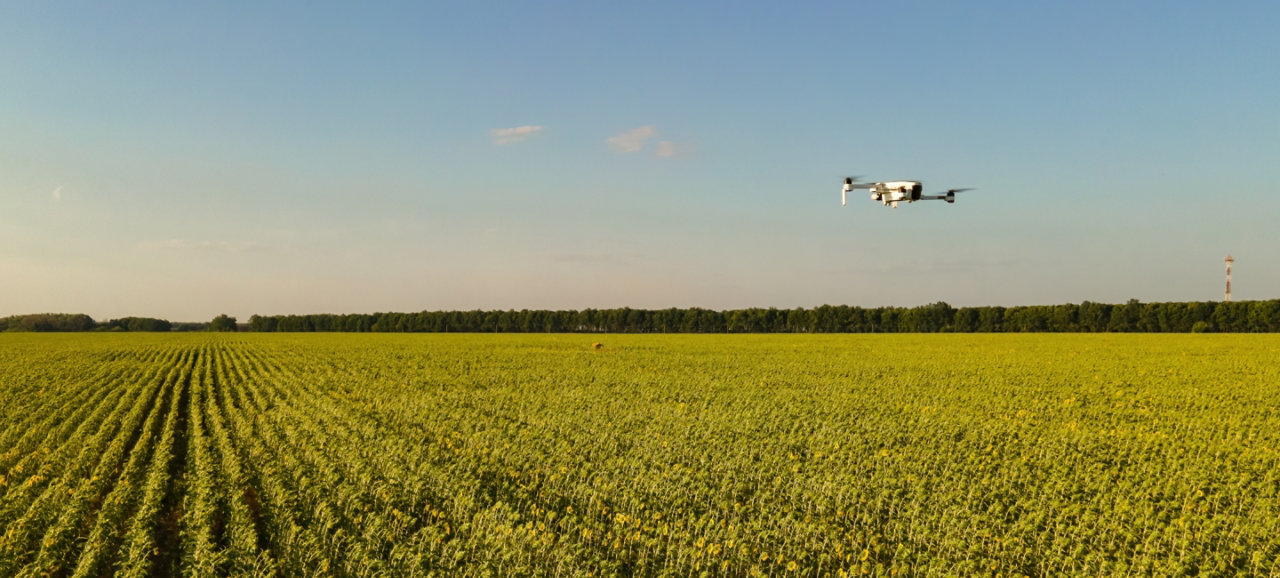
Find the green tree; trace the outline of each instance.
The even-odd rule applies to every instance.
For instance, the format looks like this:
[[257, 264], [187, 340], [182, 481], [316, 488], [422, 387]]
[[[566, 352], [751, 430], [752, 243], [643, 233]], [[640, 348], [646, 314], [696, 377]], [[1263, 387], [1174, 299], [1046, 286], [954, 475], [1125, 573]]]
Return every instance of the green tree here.
[[221, 314], [212, 319], [208, 326], [208, 331], [223, 332], [233, 332], [237, 331], [236, 318], [228, 316], [224, 314]]
[[1113, 308], [1108, 330], [1112, 332], [1130, 332], [1138, 330], [1138, 322], [1140, 318], [1142, 309], [1142, 304], [1136, 299], [1131, 299], [1124, 305]]
[[1086, 332], [1105, 332], [1108, 330], [1113, 306], [1108, 304], [1095, 303], [1089, 301], [1085, 301], [1079, 305], [1078, 314], [1079, 330]]

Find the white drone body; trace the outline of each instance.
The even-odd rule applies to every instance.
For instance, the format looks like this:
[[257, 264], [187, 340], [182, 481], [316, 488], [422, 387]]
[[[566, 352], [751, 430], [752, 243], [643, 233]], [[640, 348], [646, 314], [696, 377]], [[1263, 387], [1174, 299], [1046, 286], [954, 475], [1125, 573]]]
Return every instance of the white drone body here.
[[948, 203], [954, 203], [956, 193], [972, 189], [949, 189], [944, 194], [934, 195], [922, 195], [922, 183], [918, 181], [895, 181], [860, 183], [855, 181], [853, 177], [846, 177], [842, 193], [842, 205], [847, 205], [847, 197], [849, 192], [856, 189], [867, 189], [871, 191], [871, 200], [881, 202], [885, 206], [896, 208], [900, 202], [910, 203], [921, 200], [944, 200]]

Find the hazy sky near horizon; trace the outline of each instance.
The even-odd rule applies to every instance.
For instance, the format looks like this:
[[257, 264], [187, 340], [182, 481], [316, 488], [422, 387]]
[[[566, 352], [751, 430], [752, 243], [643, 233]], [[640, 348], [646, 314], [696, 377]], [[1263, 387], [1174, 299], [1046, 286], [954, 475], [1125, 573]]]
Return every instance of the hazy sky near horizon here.
[[[49, 311], [206, 321], [214, 315], [530, 308], [912, 306], [942, 300], [955, 306], [1222, 299], [1224, 255], [1233, 254], [1235, 299], [1280, 298], [1280, 3], [1127, 1], [1009, 2], [397, 2], [179, 3], [9, 2], [0, 12], [0, 316]], [[887, 210], [858, 192], [841, 208], [838, 189], [845, 175], [924, 181], [927, 190], [975, 186], [953, 205], [931, 201]]]

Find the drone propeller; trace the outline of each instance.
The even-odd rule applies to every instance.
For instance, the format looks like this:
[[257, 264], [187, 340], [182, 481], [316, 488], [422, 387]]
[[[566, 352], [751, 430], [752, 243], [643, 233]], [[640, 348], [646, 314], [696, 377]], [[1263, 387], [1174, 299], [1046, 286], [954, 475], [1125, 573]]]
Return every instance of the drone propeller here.
[[959, 188], [955, 189], [949, 189], [946, 194], [952, 194], [966, 191], [975, 190], [974, 188]]

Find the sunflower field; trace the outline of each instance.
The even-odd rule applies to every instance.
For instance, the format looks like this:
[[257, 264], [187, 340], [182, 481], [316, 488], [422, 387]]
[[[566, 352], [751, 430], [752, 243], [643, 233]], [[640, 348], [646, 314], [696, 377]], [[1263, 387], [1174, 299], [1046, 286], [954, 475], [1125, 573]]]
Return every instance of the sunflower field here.
[[769, 335], [217, 334], [5, 334], [0, 334], [0, 576], [190, 575], [499, 576], [1280, 575], [1280, 335], [1019, 334]]

